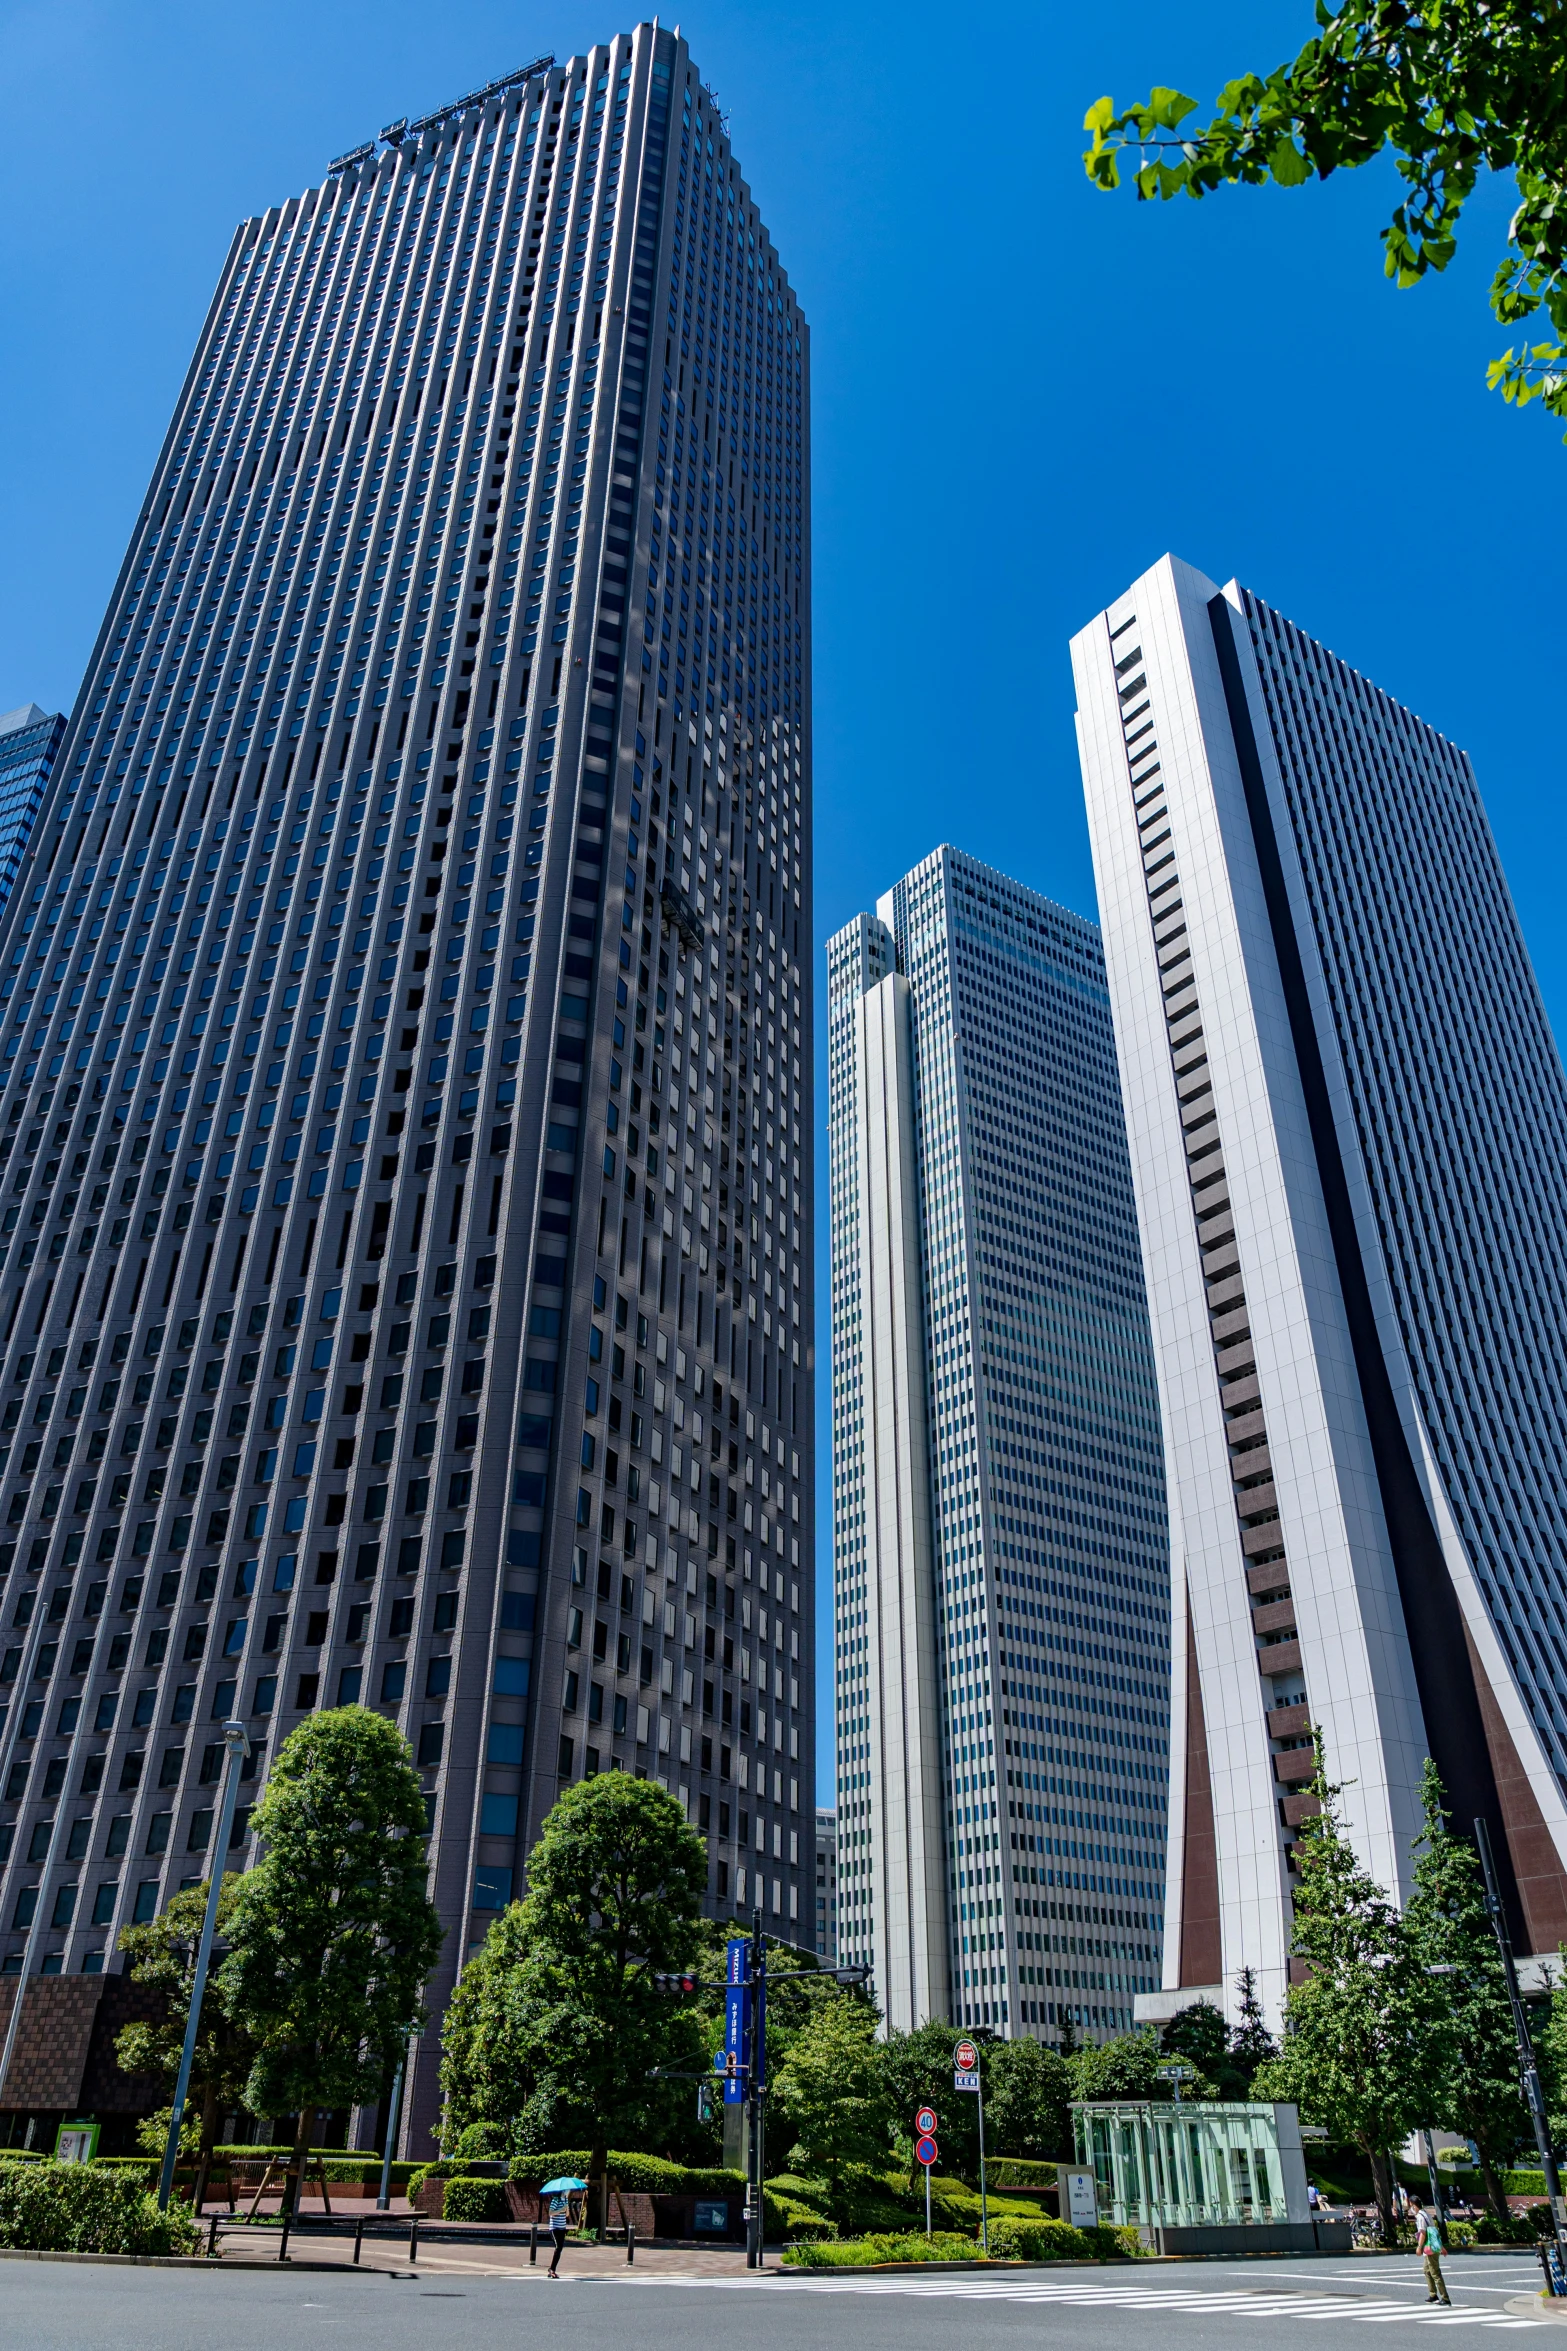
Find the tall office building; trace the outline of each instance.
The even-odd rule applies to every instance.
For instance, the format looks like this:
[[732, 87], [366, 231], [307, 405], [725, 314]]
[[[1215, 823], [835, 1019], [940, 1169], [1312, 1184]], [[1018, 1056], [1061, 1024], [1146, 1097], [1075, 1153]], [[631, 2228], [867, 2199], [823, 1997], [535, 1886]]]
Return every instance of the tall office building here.
[[[253, 1740], [245, 1793], [310, 1708], [360, 1700], [407, 1731], [429, 1794], [433, 1889], [448, 1935], [428, 1998], [435, 2017], [565, 1783], [613, 1767], [664, 1779], [705, 1837], [714, 1914], [745, 1909], [803, 1940], [813, 1890], [808, 331], [709, 93], [678, 36], [646, 24], [560, 66], [547, 60], [341, 156], [322, 184], [237, 230], [0, 937], [4, 1538], [3, 1964], [71, 1973], [108, 1966], [117, 1928], [208, 1870], [220, 1721], [237, 1712]], [[406, 2145], [428, 2152], [439, 2050], [433, 2030], [418, 2045]]]
[[1567, 1502], [1567, 1089], [1467, 757], [1237, 583], [1224, 590], [1167, 557], [1075, 639], [1081, 746], [1167, 1436], [1176, 1698], [1165, 1986], [1233, 1999], [1236, 1970], [1254, 1965], [1274, 2013], [1288, 1977], [1294, 1832], [1308, 1809], [1314, 1723], [1361, 1858], [1385, 1886], [1408, 1890], [1424, 1756], [1438, 1762], [1458, 1825], [1488, 1816], [1524, 1951], [1551, 1952], [1567, 1928]]
[[1126, 2029], [1157, 1968], [1167, 1775], [1168, 1579], [1156, 1395], [1102, 957], [1095, 925], [944, 846], [828, 942], [839, 1942], [844, 1962], [869, 1961], [888, 2024], [909, 2029], [933, 2016], [1054, 2040], [1068, 2017], [1089, 2038]]
[[816, 1906], [816, 1952], [831, 1965], [837, 1965], [838, 1904], [837, 1899], [837, 1816], [835, 1810], [817, 1808], [815, 1830]]
[[31, 702], [0, 716], [0, 906], [11, 893], [34, 820], [43, 797], [67, 725], [63, 713], [47, 713]]

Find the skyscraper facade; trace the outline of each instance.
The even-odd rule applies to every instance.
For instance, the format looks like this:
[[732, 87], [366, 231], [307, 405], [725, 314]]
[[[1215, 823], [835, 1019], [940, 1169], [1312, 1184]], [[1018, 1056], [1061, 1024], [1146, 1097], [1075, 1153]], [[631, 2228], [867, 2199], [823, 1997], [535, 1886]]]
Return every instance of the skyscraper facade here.
[[1361, 1858], [1385, 1886], [1407, 1892], [1425, 1756], [1436, 1759], [1457, 1824], [1488, 1818], [1522, 1950], [1550, 1953], [1567, 1927], [1567, 1507], [1567, 1086], [1465, 754], [1237, 583], [1223, 589], [1167, 557], [1075, 639], [1081, 747], [1164, 1410], [1172, 1523], [1176, 1746], [1164, 1986], [1224, 1988], [1249, 1964], [1276, 2010], [1289, 1974], [1295, 1831], [1309, 1812], [1314, 1725]]
[[34, 819], [37, 815], [67, 724], [63, 713], [47, 713], [31, 702], [0, 716], [0, 906], [11, 892]]
[[831, 1965], [837, 1965], [837, 1816], [835, 1810], [818, 1807], [815, 1820], [816, 1890], [816, 1952]]
[[1125, 2029], [1157, 1973], [1167, 1776], [1168, 1580], [1157, 1403], [1102, 959], [1095, 925], [944, 846], [828, 942], [839, 1936], [843, 1962], [869, 1962], [888, 2023], [908, 2029], [933, 2016], [1054, 2040], [1068, 2019], [1090, 2039]]
[[[7, 1969], [102, 1970], [120, 1927], [208, 1871], [220, 1721], [248, 1724], [247, 1794], [311, 1708], [360, 1701], [406, 1730], [428, 1791], [434, 1895], [448, 1930], [430, 2008], [521, 1881], [530, 1843], [563, 1785], [613, 1767], [665, 1780], [705, 1838], [714, 1913], [743, 1908], [803, 1940], [813, 1892], [808, 339], [795, 297], [684, 42], [648, 23], [561, 65], [547, 59], [339, 157], [322, 184], [237, 230], [0, 936], [4, 1599], [0, 1948]], [[439, 2043], [419, 2043], [405, 2144], [428, 2151]]]

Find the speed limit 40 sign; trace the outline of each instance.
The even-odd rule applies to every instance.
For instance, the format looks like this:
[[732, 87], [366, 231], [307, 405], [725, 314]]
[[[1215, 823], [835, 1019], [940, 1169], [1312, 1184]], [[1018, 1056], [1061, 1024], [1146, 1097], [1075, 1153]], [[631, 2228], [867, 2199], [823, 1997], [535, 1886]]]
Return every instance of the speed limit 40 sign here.
[[921, 2137], [933, 2135], [938, 2127], [935, 2111], [927, 2105], [920, 2109], [915, 2118], [915, 2134]]

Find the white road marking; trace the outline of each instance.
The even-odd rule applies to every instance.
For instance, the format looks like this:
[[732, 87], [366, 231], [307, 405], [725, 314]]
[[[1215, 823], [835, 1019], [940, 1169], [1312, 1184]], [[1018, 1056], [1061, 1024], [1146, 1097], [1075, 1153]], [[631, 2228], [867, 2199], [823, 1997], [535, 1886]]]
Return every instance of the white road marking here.
[[764, 2277], [727, 2277], [680, 2273], [646, 2275], [637, 2282], [728, 2290], [870, 2294], [999, 2301], [1207, 2315], [1335, 2319], [1374, 2324], [1406, 2322], [1431, 2326], [1479, 2325], [1492, 2329], [1542, 2326], [1547, 2322], [1482, 2309], [1437, 2308], [1389, 2299], [1245, 2289], [1158, 2288], [1066, 2281], [1055, 2284], [1037, 2275], [986, 2277], [969, 2272], [951, 2276], [855, 2276], [829, 2272], [785, 2274], [774, 2272]]

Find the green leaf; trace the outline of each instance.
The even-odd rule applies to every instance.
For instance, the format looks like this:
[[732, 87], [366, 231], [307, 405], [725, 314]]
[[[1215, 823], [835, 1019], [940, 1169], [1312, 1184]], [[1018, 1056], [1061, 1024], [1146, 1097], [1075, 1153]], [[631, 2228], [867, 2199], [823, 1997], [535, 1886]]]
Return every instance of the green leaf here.
[[1284, 187], [1298, 187], [1312, 178], [1312, 165], [1290, 137], [1284, 137], [1274, 147], [1270, 159], [1271, 174], [1276, 183]]
[[1091, 106], [1084, 117], [1083, 129], [1101, 135], [1113, 125], [1115, 117], [1114, 100], [1108, 95], [1104, 95]]
[[1174, 129], [1196, 108], [1196, 101], [1175, 89], [1157, 85], [1150, 93], [1147, 110], [1153, 124], [1159, 128]]

